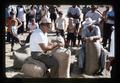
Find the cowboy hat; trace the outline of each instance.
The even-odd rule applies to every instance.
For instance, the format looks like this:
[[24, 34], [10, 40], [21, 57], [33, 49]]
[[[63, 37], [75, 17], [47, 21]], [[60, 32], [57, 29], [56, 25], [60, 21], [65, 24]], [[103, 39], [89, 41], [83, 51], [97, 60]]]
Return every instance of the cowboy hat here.
[[95, 20], [93, 20], [90, 18], [86, 18], [86, 20], [82, 23], [83, 27], [85, 24], [85, 26], [89, 26], [93, 24], [94, 22], [95, 24]]

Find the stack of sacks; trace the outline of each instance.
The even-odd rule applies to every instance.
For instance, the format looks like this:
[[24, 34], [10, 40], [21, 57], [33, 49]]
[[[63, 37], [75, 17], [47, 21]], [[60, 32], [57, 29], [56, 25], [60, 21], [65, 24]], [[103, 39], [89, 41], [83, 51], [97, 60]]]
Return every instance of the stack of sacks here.
[[43, 78], [45, 73], [47, 69], [44, 63], [41, 62], [33, 59], [30, 57], [26, 59], [25, 62], [22, 67], [21, 72], [23, 72], [25, 76], [25, 77], [38, 78]]
[[62, 46], [60, 48], [56, 48], [51, 51], [50, 55], [52, 55], [58, 60], [59, 64], [59, 78], [69, 78], [70, 76], [70, 61], [71, 51], [70, 50], [63, 47], [64, 45], [64, 40], [60, 35], [57, 39], [57, 43], [58, 43]]
[[13, 67], [17, 69], [21, 69], [22, 66], [26, 58], [27, 59], [29, 56], [30, 58], [30, 50], [29, 46], [25, 46], [25, 47], [20, 48], [13, 52], [14, 62], [13, 63]]

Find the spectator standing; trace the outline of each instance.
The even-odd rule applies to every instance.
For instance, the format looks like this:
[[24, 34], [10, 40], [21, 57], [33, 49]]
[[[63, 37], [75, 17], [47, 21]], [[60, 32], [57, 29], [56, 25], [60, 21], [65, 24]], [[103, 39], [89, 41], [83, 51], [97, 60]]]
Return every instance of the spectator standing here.
[[40, 12], [41, 8], [40, 5], [37, 5], [36, 10], [37, 10], [36, 13], [36, 22], [39, 23], [40, 22], [41, 10]]
[[73, 44], [74, 44], [75, 47], [76, 45], [76, 38], [78, 34], [79, 24], [81, 23], [80, 20], [81, 20], [80, 16], [81, 12], [80, 8], [75, 5], [71, 5], [73, 6], [69, 8], [67, 14], [68, 18], [72, 17], [73, 19], [74, 17], [75, 27], [76, 29], [74, 33], [76, 34], [75, 39]]
[[29, 34], [26, 39], [25, 41], [25, 45], [27, 43], [29, 43], [30, 39], [30, 37], [33, 31], [39, 27], [38, 24], [37, 22], [36, 24], [35, 18], [32, 18], [32, 19], [31, 23], [28, 24]]
[[54, 5], [50, 5], [49, 8], [50, 15], [51, 21], [55, 23], [55, 21], [57, 17], [58, 10], [56, 6]]
[[74, 33], [76, 29], [75, 30], [75, 26], [74, 19], [73, 18], [69, 18], [69, 22], [67, 28], [67, 36], [66, 47], [68, 47], [70, 42], [71, 42], [71, 46], [73, 46], [74, 38], [75, 38], [75, 34]]
[[89, 8], [86, 4], [82, 9], [83, 17], [83, 21], [85, 21], [85, 16], [88, 11], [90, 11], [90, 6]]
[[31, 19], [36, 17], [36, 10], [34, 5], [32, 5], [29, 11], [29, 20], [31, 23]]
[[25, 22], [26, 24], [26, 11], [23, 5], [18, 5], [17, 8], [17, 14], [16, 15], [18, 19], [22, 22], [22, 26], [19, 28], [18, 29], [18, 34], [20, 34], [21, 33], [22, 35], [26, 28]]
[[58, 12], [59, 17], [56, 19], [55, 24], [56, 34], [58, 37], [59, 32], [61, 36], [65, 39], [64, 30], [65, 32], [66, 26], [66, 21], [64, 17], [63, 16], [63, 12], [61, 11]]
[[13, 10], [11, 10], [9, 17], [8, 16], [6, 24], [7, 28], [7, 42], [11, 42], [12, 35], [11, 32], [11, 28], [12, 24], [11, 26], [11, 21], [13, 18]]
[[108, 40], [108, 49], [110, 52], [110, 46], [111, 38], [111, 34], [113, 29], [112, 26], [114, 26], [115, 23], [114, 18], [115, 18], [114, 15], [114, 11], [112, 7], [111, 7], [109, 11], [107, 13], [107, 17], [106, 22], [104, 26], [104, 27], [103, 31], [104, 29], [103, 34], [103, 47], [106, 47], [107, 43]]
[[12, 12], [11, 26], [11, 30], [12, 38], [11, 47], [11, 51], [13, 51], [13, 48], [15, 41], [18, 41], [21, 46], [22, 46], [22, 44], [18, 37], [17, 31], [20, 26], [22, 26], [22, 22], [17, 18], [16, 19], [16, 14]]
[[101, 20], [102, 16], [100, 13], [101, 12], [98, 12], [97, 8], [99, 8], [95, 5], [91, 5], [91, 10], [86, 13], [85, 18], [91, 18], [91, 19], [96, 21], [94, 24], [100, 25], [99, 24]]
[[42, 5], [41, 8], [41, 12], [40, 10], [41, 14], [41, 21], [43, 21], [45, 19], [49, 18], [49, 14], [48, 7], [46, 5]]

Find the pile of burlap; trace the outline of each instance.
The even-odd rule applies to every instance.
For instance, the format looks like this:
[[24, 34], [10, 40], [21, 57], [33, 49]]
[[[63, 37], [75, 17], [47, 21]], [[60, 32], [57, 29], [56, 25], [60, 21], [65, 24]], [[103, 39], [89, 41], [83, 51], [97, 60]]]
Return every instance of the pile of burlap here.
[[21, 69], [22, 66], [25, 60], [26, 59], [31, 56], [30, 54], [30, 50], [29, 46], [24, 46], [26, 47], [22, 47], [13, 52], [14, 62], [13, 63], [13, 67], [17, 69]]
[[23, 72], [25, 76], [25, 77], [38, 78], [43, 78], [47, 69], [44, 63], [41, 62], [37, 60], [35, 60], [30, 57], [26, 59], [22, 67], [21, 72]]
[[52, 41], [55, 45], [56, 43], [62, 46], [58, 48], [55, 48], [48, 54], [52, 55], [58, 60], [59, 64], [59, 78], [69, 78], [70, 76], [70, 65], [71, 51], [68, 49], [64, 48], [65, 44], [64, 38], [63, 37], [59, 35], [57, 38], [52, 40]]

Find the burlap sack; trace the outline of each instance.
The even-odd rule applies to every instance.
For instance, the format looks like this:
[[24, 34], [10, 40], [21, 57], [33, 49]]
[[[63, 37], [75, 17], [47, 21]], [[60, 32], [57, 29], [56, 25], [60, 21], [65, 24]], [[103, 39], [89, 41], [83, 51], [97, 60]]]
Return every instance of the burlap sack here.
[[60, 48], [52, 50], [51, 54], [58, 60], [59, 64], [59, 78], [69, 78], [70, 74], [70, 61], [71, 51], [68, 49], [61, 47]]
[[22, 67], [21, 72], [23, 72], [26, 77], [37, 78], [43, 78], [44, 75], [47, 68], [46, 68], [45, 64], [39, 61], [35, 60], [30, 57], [25, 61], [25, 62]]
[[25, 46], [25, 47], [20, 48], [15, 51], [14, 52], [13, 54], [14, 58], [13, 67], [17, 69], [20, 69], [22, 66], [26, 58], [27, 59], [30, 55], [30, 50], [29, 46]]
[[99, 59], [101, 51], [101, 48], [99, 43], [95, 42], [96, 43], [88, 42], [90, 43], [86, 43], [85, 46], [85, 53], [86, 51], [85, 55], [86, 53], [85, 58], [85, 73], [89, 75], [93, 75], [91, 74], [95, 73], [95, 71], [97, 71], [99, 67]]

